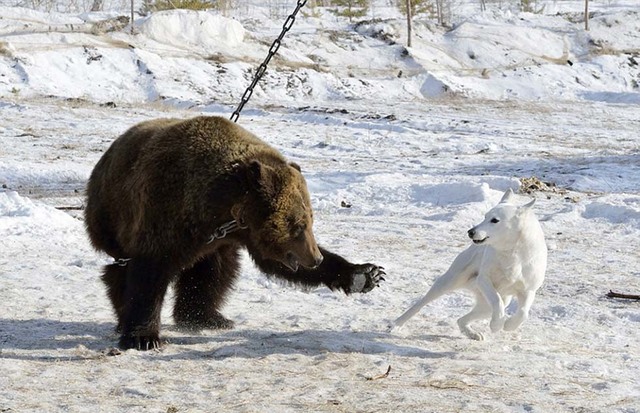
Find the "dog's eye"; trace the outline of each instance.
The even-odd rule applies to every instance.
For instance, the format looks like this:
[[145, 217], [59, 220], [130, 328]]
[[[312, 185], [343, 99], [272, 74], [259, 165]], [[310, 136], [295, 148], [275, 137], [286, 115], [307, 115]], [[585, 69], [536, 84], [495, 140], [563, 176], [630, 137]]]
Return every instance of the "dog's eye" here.
[[490, 222], [493, 223], [498, 223], [499, 221], [500, 220], [496, 218], [492, 218]]

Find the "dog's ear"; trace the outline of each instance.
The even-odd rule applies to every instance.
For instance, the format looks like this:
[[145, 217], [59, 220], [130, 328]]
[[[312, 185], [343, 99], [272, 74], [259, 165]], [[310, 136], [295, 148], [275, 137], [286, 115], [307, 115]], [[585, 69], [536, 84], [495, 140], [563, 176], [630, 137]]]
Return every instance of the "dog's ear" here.
[[532, 208], [536, 201], [536, 198], [533, 198], [531, 201], [517, 208], [517, 215], [523, 215], [528, 213]]
[[522, 206], [522, 208], [527, 209], [528, 209], [532, 208], [536, 201], [536, 198], [533, 198], [531, 201], [526, 204]]
[[500, 202], [501, 203], [509, 202], [509, 201], [513, 195], [514, 194], [512, 189], [510, 187], [504, 194]]

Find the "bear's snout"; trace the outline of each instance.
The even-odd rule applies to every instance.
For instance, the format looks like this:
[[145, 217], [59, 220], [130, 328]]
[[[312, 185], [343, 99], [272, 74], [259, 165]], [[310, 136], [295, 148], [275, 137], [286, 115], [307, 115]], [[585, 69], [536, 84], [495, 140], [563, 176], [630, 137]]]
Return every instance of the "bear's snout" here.
[[472, 228], [468, 230], [468, 234], [469, 238], [473, 239], [476, 233], [476, 232], [475, 228]]
[[292, 252], [288, 253], [288, 260], [291, 264], [293, 262], [298, 263], [304, 267], [310, 269], [314, 269], [318, 267], [322, 263], [324, 258], [317, 248], [315, 252], [310, 252], [307, 254], [303, 254], [299, 256]]
[[323, 262], [324, 258], [321, 253], [316, 257], [315, 262], [315, 267], [317, 267]]

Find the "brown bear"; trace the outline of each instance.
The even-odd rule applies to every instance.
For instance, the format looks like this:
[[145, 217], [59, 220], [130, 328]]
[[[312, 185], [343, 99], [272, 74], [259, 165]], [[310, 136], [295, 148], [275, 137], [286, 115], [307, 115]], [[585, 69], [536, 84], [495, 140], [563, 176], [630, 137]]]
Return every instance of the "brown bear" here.
[[312, 233], [313, 215], [306, 183], [297, 165], [289, 162], [276, 150], [245, 129], [224, 118], [201, 116], [187, 120], [165, 119], [147, 121], [134, 126], [114, 141], [96, 165], [88, 183], [85, 215], [87, 231], [93, 246], [114, 258], [117, 262], [106, 266], [102, 277], [117, 318], [120, 347], [144, 350], [159, 347], [160, 313], [167, 287], [173, 281], [176, 295], [173, 315], [177, 326], [194, 330], [206, 328], [231, 328], [233, 323], [221, 315], [220, 308], [238, 275], [240, 248], [245, 248], [262, 272], [302, 286], [325, 286], [348, 293], [369, 292], [383, 280], [384, 270], [375, 264], [355, 264], [318, 246]]

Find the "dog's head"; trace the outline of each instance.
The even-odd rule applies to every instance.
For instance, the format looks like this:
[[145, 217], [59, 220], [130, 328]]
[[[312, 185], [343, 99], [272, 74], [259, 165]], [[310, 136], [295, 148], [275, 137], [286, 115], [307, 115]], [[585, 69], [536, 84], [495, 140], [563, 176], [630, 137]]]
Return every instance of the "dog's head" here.
[[491, 245], [499, 248], [502, 246], [507, 247], [514, 244], [521, 233], [526, 223], [526, 218], [535, 202], [535, 198], [528, 203], [522, 206], [517, 206], [511, 203], [514, 192], [510, 189], [505, 192], [500, 203], [486, 213], [485, 218], [482, 222], [469, 230], [468, 234], [475, 244], [482, 244]]

